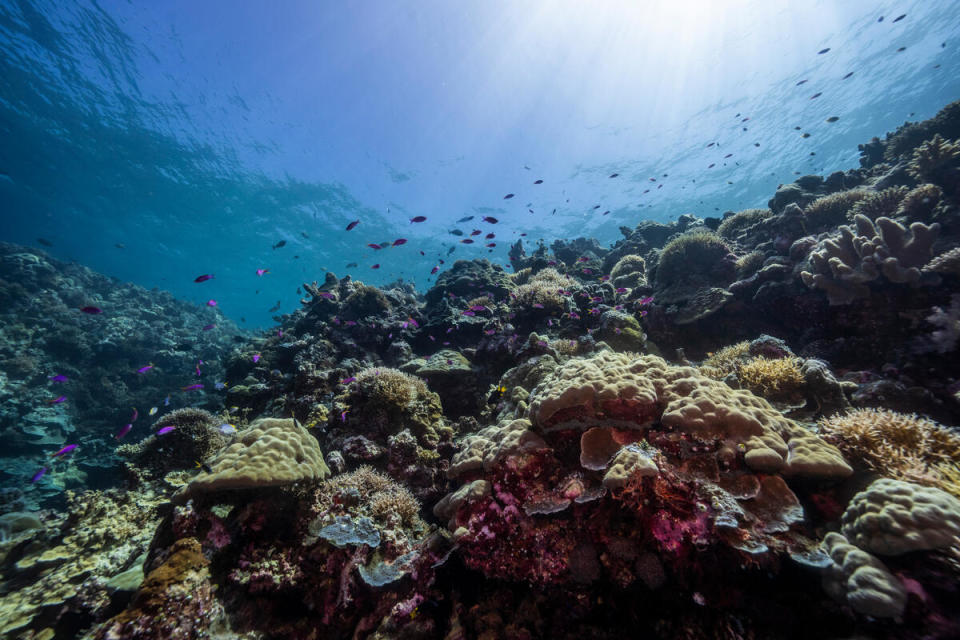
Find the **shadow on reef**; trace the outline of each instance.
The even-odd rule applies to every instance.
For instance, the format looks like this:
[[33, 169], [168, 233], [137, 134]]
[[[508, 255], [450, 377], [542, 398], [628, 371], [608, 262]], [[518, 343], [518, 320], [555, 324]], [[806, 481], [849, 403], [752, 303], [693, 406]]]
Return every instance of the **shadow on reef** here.
[[[246, 638], [809, 638], [943, 639], [960, 637], [960, 434], [960, 384], [956, 354], [960, 332], [960, 103], [861, 147], [861, 168], [780, 186], [766, 207], [703, 220], [685, 214], [669, 225], [643, 221], [610, 248], [583, 238], [509, 251], [514, 273], [484, 260], [454, 262], [423, 297], [403, 282], [381, 289], [332, 274], [303, 286], [309, 296], [276, 329], [221, 350], [227, 411], [220, 416], [192, 407], [169, 412], [153, 426], [173, 428], [118, 447], [127, 488], [65, 493], [68, 510], [30, 509], [22, 492], [5, 491], [0, 519], [0, 633], [9, 638], [184, 639], [215, 637]], [[8, 246], [3, 289], [10, 297], [44, 257]], [[127, 368], [150, 356], [134, 341], [113, 353]], [[155, 340], [180, 341], [177, 324], [155, 327]], [[40, 375], [19, 377], [21, 389], [39, 390], [48, 381]], [[33, 285], [37, 301], [47, 295], [43, 282]], [[2, 363], [11, 380], [21, 365]], [[130, 395], [107, 398], [125, 408]], [[65, 326], [93, 321], [76, 315]]]

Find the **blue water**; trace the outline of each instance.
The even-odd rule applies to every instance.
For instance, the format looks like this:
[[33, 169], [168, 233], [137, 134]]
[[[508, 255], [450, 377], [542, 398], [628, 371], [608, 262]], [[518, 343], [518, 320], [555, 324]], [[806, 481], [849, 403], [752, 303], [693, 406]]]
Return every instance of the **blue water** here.
[[[243, 2], [20, 2], [0, 3], [0, 209], [3, 221], [0, 239], [34, 245], [43, 237], [52, 256], [79, 261], [101, 272], [202, 303], [210, 299], [242, 326], [261, 327], [299, 305], [296, 288], [329, 270], [379, 285], [401, 278], [425, 290], [440, 259], [487, 256], [506, 265], [508, 244], [586, 235], [608, 244], [643, 219], [665, 221], [689, 211], [702, 217], [764, 204], [778, 184], [805, 173], [828, 173], [858, 165], [856, 146], [909, 120], [926, 119], [960, 94], [960, 4], [950, 0], [899, 2], [558, 2]], [[403, 237], [408, 244], [376, 252], [366, 245]], [[483, 231], [472, 246], [459, 243], [475, 229]], [[200, 285], [192, 281], [206, 272], [217, 277]]]

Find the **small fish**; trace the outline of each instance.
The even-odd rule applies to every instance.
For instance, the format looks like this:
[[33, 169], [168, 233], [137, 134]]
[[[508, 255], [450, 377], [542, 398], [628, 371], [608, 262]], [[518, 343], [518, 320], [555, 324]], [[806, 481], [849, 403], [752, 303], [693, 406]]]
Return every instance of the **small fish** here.
[[835, 122], [839, 120], [839, 117], [835, 116], [830, 116], [832, 117], [828, 117], [826, 120], [827, 123], [831, 123]]
[[129, 422], [134, 422], [138, 419], [139, 415], [138, 411], [135, 406], [132, 409], [132, 414], [130, 420], [129, 418]]
[[377, 263], [373, 265], [371, 265], [371, 269], [379, 269], [381, 264]]
[[52, 247], [53, 243], [45, 238], [39, 237], [37, 238], [36, 239], [37, 243], [43, 246], [48, 247]]
[[651, 303], [654, 299], [651, 295], [647, 297], [642, 297], [638, 302], [641, 306], [644, 305]]
[[848, 73], [841, 78], [844, 80], [850, 78], [853, 74], [854, 76], [854, 72], [850, 72]]
[[485, 245], [488, 248], [492, 248], [496, 246], [496, 242], [492, 242]]
[[304, 231], [300, 231], [301, 235], [304, 239], [309, 239], [309, 235]]
[[210, 307], [215, 307], [217, 306], [217, 302], [215, 299], [211, 299], [207, 301], [206, 305]]
[[261, 359], [261, 355], [259, 354], [255, 354], [252, 356], [252, 360], [255, 364], [256, 363]]
[[628, 292], [628, 289], [623, 287], [619, 287], [615, 289], [615, 292], [619, 294], [624, 294]]
[[477, 229], [474, 229], [471, 233], [470, 235], [472, 236], [476, 236], [482, 234], [482, 231]]
[[281, 248], [285, 246], [286, 245], [286, 241], [284, 240], [280, 240], [280, 241], [273, 245], [272, 248], [275, 249]]
[[115, 435], [115, 439], [119, 440], [129, 433], [132, 428], [132, 423], [128, 423], [118, 431]]
[[62, 383], [68, 381], [68, 377], [62, 374], [59, 374], [49, 377], [49, 380], [55, 383]]
[[430, 274], [436, 274], [439, 270], [439, 265], [435, 266], [431, 269]]
[[464, 316], [472, 317], [476, 315], [476, 313], [472, 311], [468, 310], [467, 311], [463, 311], [462, 314]]
[[185, 391], [198, 390], [203, 389], [204, 385], [201, 383], [197, 383], [195, 384], [189, 385], [181, 387], [181, 391]]
[[543, 183], [543, 180], [541, 179], [539, 179], [533, 182], [534, 185], [538, 185]]
[[214, 385], [215, 390], [221, 391], [227, 388], [227, 383], [223, 382], [216, 382]]
[[207, 463], [199, 461], [195, 461], [195, 468], [200, 469], [207, 473], [213, 473], [212, 469]]
[[236, 427], [232, 424], [228, 423], [224, 423], [218, 426], [219, 431], [224, 434], [229, 435], [235, 434], [237, 431]]
[[619, 176], [619, 173], [614, 173], [608, 176], [610, 179], [615, 178]]
[[807, 132], [804, 132], [801, 137], [806, 139], [807, 138], [811, 137], [811, 134]]
[[206, 325], [201, 329], [204, 331], [208, 331], [214, 329], [217, 325], [212, 323], [207, 325]]
[[359, 264], [355, 262], [351, 262], [347, 264], [346, 263], [345, 268], [349, 269], [352, 268], [356, 268], [358, 265]]
[[47, 467], [42, 467], [38, 472], [33, 475], [31, 479], [31, 483], [35, 483], [39, 481], [43, 477], [47, 471]]
[[466, 216], [458, 220], [457, 219], [457, 223], [464, 223], [469, 221], [473, 219], [475, 216], [471, 215], [470, 216]]
[[541, 303], [535, 303], [531, 306], [534, 308], [539, 309], [543, 309], [545, 308], [543, 304]]
[[59, 404], [65, 402], [67, 398], [66, 397], [61, 395], [56, 398], [47, 401], [47, 404]]
[[410, 223], [421, 223], [427, 220], [426, 216], [419, 215], [412, 218], [410, 218]]
[[733, 154], [731, 153], [729, 153], [725, 155], [724, 158], [725, 159], [732, 157]]
[[822, 94], [822, 92], [818, 92], [814, 94], [813, 94], [810, 99], [815, 99], [821, 96]]
[[265, 268], [259, 268], [257, 269], [256, 270], [256, 275], [258, 276], [262, 276], [267, 273], [269, 273], [269, 269]]
[[85, 306], [78, 309], [82, 312], [91, 315], [96, 315], [102, 313], [102, 309], [98, 307], [92, 306]]
[[156, 432], [156, 435], [164, 435], [169, 433], [173, 431], [176, 427], [173, 425], [169, 425], [161, 428]]
[[352, 221], [347, 225], [345, 230], [347, 231], [351, 231], [353, 229], [359, 224], [360, 220], [355, 220], [353, 221]]
[[496, 224], [498, 223], [498, 219], [494, 217], [490, 216], [484, 216], [482, 219], [483, 222], [486, 222], [492, 224]]
[[899, 47], [897, 50], [897, 52], [902, 52], [906, 50], [906, 49], [905, 45], [904, 47]]
[[158, 407], [154, 406], [148, 411], [148, 416], [154, 416], [158, 411]]
[[455, 229], [448, 232], [452, 235], [458, 236], [462, 236], [464, 232], [459, 229]]
[[155, 365], [149, 364], [147, 365], [142, 367], [138, 369], [137, 368], [137, 373], [141, 373], [142, 374], [147, 372], [153, 369]]
[[165, 406], [169, 406], [170, 404], [170, 397], [169, 395], [165, 397], [163, 404]]
[[481, 304], [477, 304], [470, 307], [469, 310], [474, 311], [485, 311], [489, 308]]
[[818, 55], [821, 55], [826, 53], [830, 51], [830, 50], [829, 46], [828, 48], [825, 48], [819, 51], [818, 50]]
[[715, 163], [710, 163], [712, 164], [708, 165], [708, 169], [711, 168], [713, 168], [715, 165]]
[[407, 243], [407, 239], [403, 238], [399, 238], [392, 242], [394, 243], [390, 246], [395, 247], [403, 245]]
[[77, 448], [79, 444], [71, 444], [65, 446], [50, 456], [52, 458], [56, 457], [60, 457], [69, 453]]
[[211, 279], [214, 279], [214, 274], [204, 274], [195, 278], [194, 281], [196, 283], [201, 283], [207, 281]]
[[384, 248], [380, 245], [375, 243], [368, 243], [367, 246], [372, 249], [377, 250]]
[[125, 249], [125, 245], [122, 243], [117, 243], [113, 246], [118, 249]]
[[905, 18], [907, 14], [902, 14], [893, 20], [892, 23], [895, 23], [900, 21]]
[[342, 422], [345, 422], [347, 414], [348, 414], [349, 410], [345, 410], [341, 412], [340, 417]]
[[495, 233], [491, 232], [486, 235], [485, 238], [489, 240], [494, 238], [495, 237]]
[[466, 238], [460, 241], [460, 242], [464, 244], [471, 244], [475, 242], [473, 240], [469, 238]]

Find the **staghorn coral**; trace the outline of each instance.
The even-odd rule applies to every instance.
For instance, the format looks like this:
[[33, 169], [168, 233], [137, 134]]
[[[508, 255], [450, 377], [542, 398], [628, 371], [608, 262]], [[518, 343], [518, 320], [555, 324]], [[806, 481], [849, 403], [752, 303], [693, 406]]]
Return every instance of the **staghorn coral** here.
[[881, 217], [874, 222], [859, 214], [855, 219], [856, 229], [848, 225], [841, 226], [839, 236], [822, 240], [810, 254], [810, 271], [801, 271], [801, 278], [808, 287], [824, 290], [831, 305], [848, 304], [856, 299], [869, 297], [870, 293], [867, 283], [877, 280], [882, 276], [890, 282], [917, 285], [925, 283], [920, 268], [929, 260], [932, 246], [939, 234], [940, 226], [937, 222], [930, 226], [915, 221], [908, 229], [890, 218]]
[[939, 489], [887, 478], [883, 478], [873, 482], [869, 487], [854, 496], [842, 516], [842, 532], [851, 542], [862, 549], [881, 555], [893, 556], [919, 550], [942, 549], [950, 547], [960, 534], [960, 500]]
[[227, 489], [246, 489], [288, 485], [303, 481], [317, 481], [330, 474], [317, 441], [293, 419], [260, 418], [239, 434], [236, 440], [218, 454], [209, 464], [211, 472], [201, 474], [193, 478], [190, 483], [176, 494], [175, 501], [182, 503], [189, 498], [199, 494]]
[[772, 359], [758, 357], [736, 366], [736, 376], [743, 386], [758, 395], [771, 400], [779, 400], [793, 398], [801, 394], [804, 384], [804, 375], [801, 367], [803, 363], [803, 359], [791, 357]]
[[658, 285], [663, 286], [693, 280], [719, 284], [725, 284], [729, 282], [734, 270], [733, 260], [730, 247], [725, 240], [713, 232], [705, 231], [695, 231], [678, 236], [668, 242], [660, 253], [655, 276]]
[[868, 196], [869, 192], [862, 190], [847, 190], [825, 196], [814, 201], [803, 210], [803, 217], [805, 226], [808, 232], [833, 228], [845, 221], [848, 214], [855, 205]]
[[857, 215], [863, 215], [871, 220], [875, 220], [880, 217], [891, 217], [895, 215], [908, 192], [906, 187], [899, 186], [888, 188], [878, 192], [869, 192], [852, 206], [846, 214], [847, 220], [854, 221]]
[[889, 478], [904, 480], [947, 489], [951, 487], [950, 476], [940, 472], [960, 462], [960, 436], [952, 430], [925, 418], [882, 409], [855, 409], [845, 414], [839, 414], [820, 421], [819, 428], [826, 439], [836, 445], [849, 460]]
[[771, 217], [774, 213], [769, 209], [756, 209], [748, 209], [737, 212], [724, 218], [716, 230], [718, 235], [729, 240], [732, 240], [743, 231], [748, 228], [761, 221]]
[[699, 367], [702, 373], [714, 379], [722, 379], [728, 375], [735, 372], [741, 361], [748, 359], [750, 355], [750, 341], [743, 341], [721, 348], [718, 352], [709, 354]]
[[955, 166], [960, 160], [960, 145], [955, 141], [945, 139], [937, 133], [932, 138], [926, 141], [915, 149], [906, 170], [912, 177], [921, 182], [941, 183], [943, 179], [945, 169]]

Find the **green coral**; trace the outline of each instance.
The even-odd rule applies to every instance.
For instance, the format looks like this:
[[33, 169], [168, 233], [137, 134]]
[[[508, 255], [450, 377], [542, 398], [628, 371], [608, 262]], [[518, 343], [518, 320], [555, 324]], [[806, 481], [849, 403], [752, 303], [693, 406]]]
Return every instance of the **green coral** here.
[[727, 269], [720, 268], [726, 260], [732, 256], [730, 247], [725, 240], [715, 233], [707, 231], [696, 231], [675, 237], [666, 244], [660, 254], [656, 274], [656, 280], [659, 285], [669, 285], [681, 281], [692, 279], [698, 279], [710, 282], [716, 281], [721, 273], [726, 273]]

